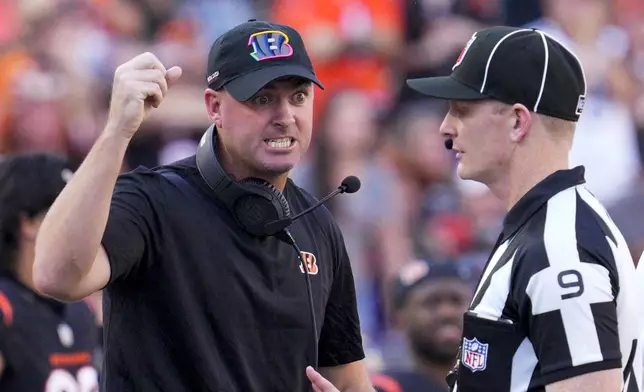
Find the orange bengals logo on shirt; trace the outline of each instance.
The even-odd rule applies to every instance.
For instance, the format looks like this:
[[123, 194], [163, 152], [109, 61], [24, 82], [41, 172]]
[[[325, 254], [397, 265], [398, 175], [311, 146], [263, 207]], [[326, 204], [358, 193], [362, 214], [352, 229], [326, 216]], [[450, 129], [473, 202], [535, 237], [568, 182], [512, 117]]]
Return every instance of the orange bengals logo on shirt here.
[[[308, 274], [312, 275], [316, 275], [318, 273], [319, 269], [316, 261], [316, 257], [314, 254], [307, 252], [302, 251], [304, 252], [301, 252], [301, 256], [303, 260], [307, 270]], [[299, 267], [301, 272], [304, 273], [304, 269], [301, 262], [300, 263]]]

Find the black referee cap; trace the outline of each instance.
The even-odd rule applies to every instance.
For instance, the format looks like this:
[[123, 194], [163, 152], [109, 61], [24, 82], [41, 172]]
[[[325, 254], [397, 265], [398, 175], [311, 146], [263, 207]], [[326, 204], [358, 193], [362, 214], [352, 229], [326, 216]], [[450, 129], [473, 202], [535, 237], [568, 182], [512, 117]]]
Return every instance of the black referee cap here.
[[252, 19], [235, 27], [223, 34], [212, 44], [208, 58], [207, 73], [207, 83], [209, 87], [215, 90], [225, 87], [227, 92], [238, 101], [245, 101], [249, 99], [266, 85], [276, 79], [287, 76], [298, 76], [309, 80], [324, 89], [322, 84], [315, 75], [314, 69], [301, 36], [294, 28], [286, 25]]
[[521, 103], [534, 112], [571, 121], [578, 121], [584, 107], [586, 95], [586, 82], [582, 66], [576, 55], [554, 39], [542, 31], [534, 29], [497, 26], [484, 29], [473, 34], [453, 66], [451, 76], [413, 79], [407, 81], [408, 86], [422, 94], [441, 99], [458, 100], [469, 100], [492, 99], [509, 104]]

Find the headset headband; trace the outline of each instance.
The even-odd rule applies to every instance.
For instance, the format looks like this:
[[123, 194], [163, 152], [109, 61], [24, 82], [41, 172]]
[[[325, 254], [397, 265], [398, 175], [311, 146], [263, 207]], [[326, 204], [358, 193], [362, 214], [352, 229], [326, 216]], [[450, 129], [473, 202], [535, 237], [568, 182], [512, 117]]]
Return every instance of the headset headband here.
[[221, 200], [230, 208], [234, 207], [229, 203], [247, 192], [238, 184], [233, 179], [222, 167], [219, 162], [216, 149], [216, 141], [217, 135], [214, 123], [206, 130], [201, 139], [197, 150], [196, 157], [197, 168], [204, 180], [218, 197]]

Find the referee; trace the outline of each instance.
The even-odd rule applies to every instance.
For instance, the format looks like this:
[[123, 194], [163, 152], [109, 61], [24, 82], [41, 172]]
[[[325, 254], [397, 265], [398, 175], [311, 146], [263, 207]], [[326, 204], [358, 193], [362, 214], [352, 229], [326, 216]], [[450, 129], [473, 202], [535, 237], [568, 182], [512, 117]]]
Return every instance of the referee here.
[[[356, 392], [373, 391], [365, 367], [352, 271], [342, 235], [328, 210], [318, 207], [295, 221], [295, 215], [317, 205], [317, 200], [290, 181], [288, 174], [308, 148], [312, 133], [313, 84], [320, 85], [299, 33], [288, 26], [253, 20], [231, 29], [216, 40], [209, 53], [205, 104], [213, 125], [206, 130], [195, 155], [169, 165], [151, 169], [143, 168], [118, 176], [126, 148], [147, 113], [157, 107], [182, 73], [179, 67], [166, 68], [154, 55], [145, 52], [116, 69], [108, 123], [77, 172], [46, 215], [37, 240], [34, 278], [39, 291], [63, 300], [77, 300], [104, 288], [104, 321], [105, 349], [102, 392], [161, 391], [295, 392], [336, 390]], [[355, 192], [359, 184], [349, 181], [341, 189]]]
[[458, 177], [483, 183], [505, 203], [508, 211], [502, 231], [491, 254], [464, 319], [464, 331], [456, 366], [447, 378], [452, 390], [460, 392], [485, 391], [536, 391], [633, 392], [642, 390], [641, 367], [639, 356], [639, 310], [634, 263], [623, 237], [602, 206], [585, 187], [584, 167], [568, 168], [568, 154], [572, 144], [576, 123], [581, 115], [586, 97], [586, 83], [582, 66], [575, 54], [539, 30], [504, 27], [493, 27], [474, 33], [455, 63], [450, 76], [409, 80], [408, 85], [422, 94], [449, 101], [449, 110], [439, 131], [447, 138], [446, 146], [456, 152]]

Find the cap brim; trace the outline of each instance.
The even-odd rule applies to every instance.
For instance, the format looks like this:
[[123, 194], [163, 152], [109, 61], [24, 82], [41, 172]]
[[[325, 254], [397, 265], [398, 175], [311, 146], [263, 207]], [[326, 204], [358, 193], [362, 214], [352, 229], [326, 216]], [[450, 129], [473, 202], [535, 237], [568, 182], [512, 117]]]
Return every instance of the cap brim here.
[[408, 79], [406, 83], [410, 88], [424, 95], [440, 99], [453, 100], [480, 100], [490, 98], [481, 93], [476, 89], [470, 87], [458, 81], [451, 76], [444, 76], [442, 77], [436, 77], [412, 79]]
[[249, 99], [268, 84], [275, 80], [283, 77], [294, 76], [303, 78], [309, 80], [317, 85], [322, 89], [325, 88], [315, 75], [308, 69], [299, 65], [277, 65], [275, 66], [262, 68], [232, 80], [225, 85], [226, 91], [234, 98], [239, 101], [245, 101]]

